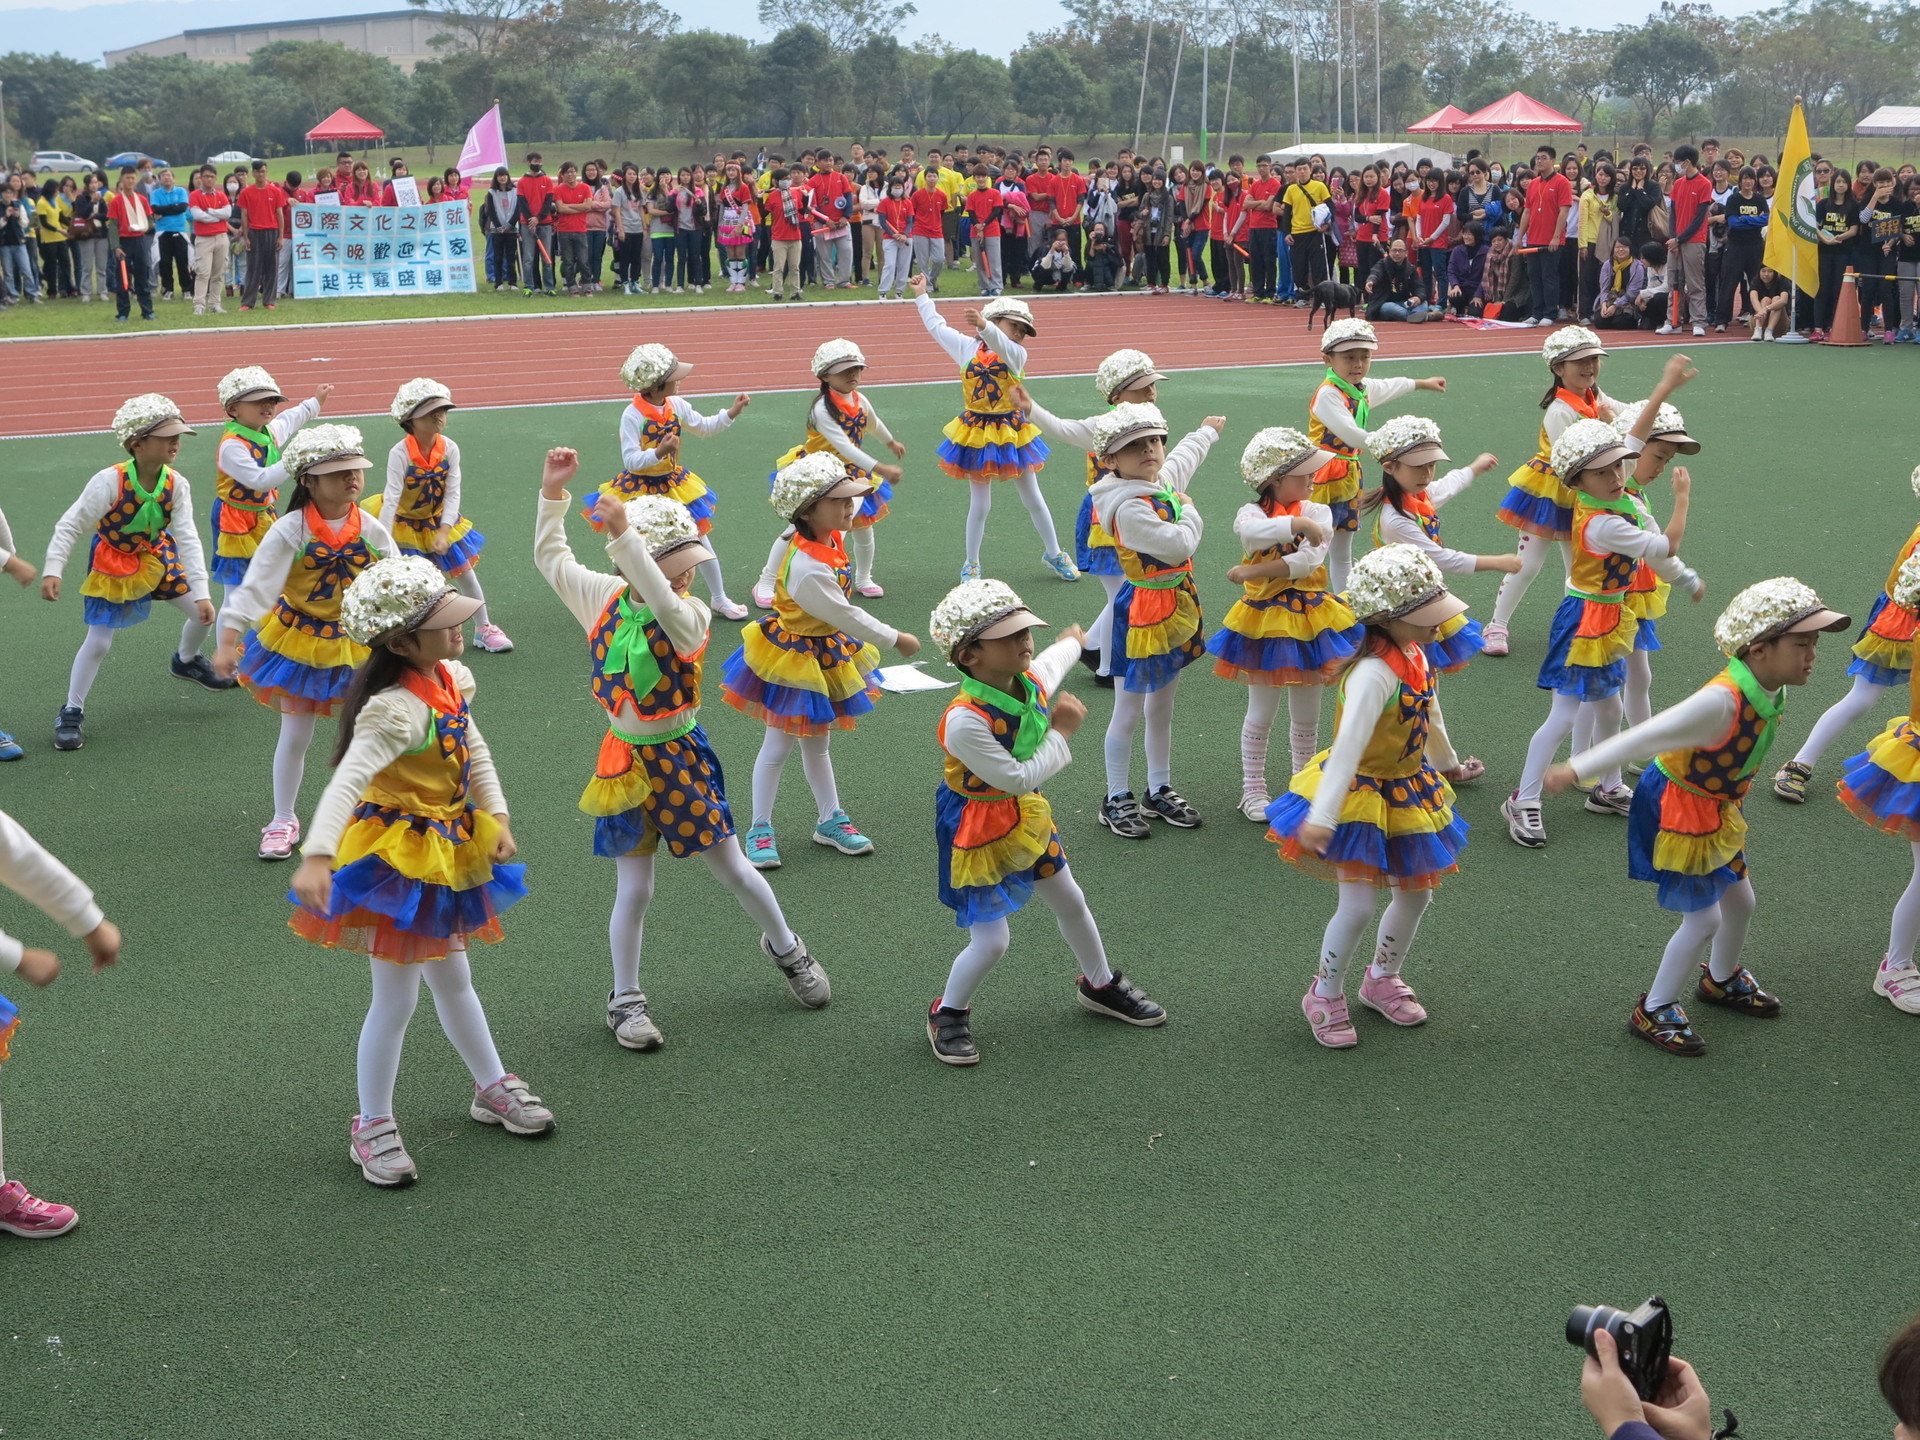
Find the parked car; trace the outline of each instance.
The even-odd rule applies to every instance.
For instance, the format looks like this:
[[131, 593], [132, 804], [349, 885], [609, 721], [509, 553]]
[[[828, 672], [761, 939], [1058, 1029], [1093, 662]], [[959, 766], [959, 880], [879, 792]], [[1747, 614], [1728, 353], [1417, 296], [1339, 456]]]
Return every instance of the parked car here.
[[245, 152], [238, 150], [227, 150], [209, 157], [206, 163], [214, 165], [249, 165], [254, 158]]
[[85, 172], [100, 168], [92, 162], [70, 152], [55, 150], [34, 152], [30, 167], [35, 174], [50, 174], [58, 172]]
[[156, 170], [167, 167], [167, 162], [141, 152], [123, 152], [107, 159], [104, 163], [106, 169], [113, 170], [137, 166], [142, 160], [150, 161]]

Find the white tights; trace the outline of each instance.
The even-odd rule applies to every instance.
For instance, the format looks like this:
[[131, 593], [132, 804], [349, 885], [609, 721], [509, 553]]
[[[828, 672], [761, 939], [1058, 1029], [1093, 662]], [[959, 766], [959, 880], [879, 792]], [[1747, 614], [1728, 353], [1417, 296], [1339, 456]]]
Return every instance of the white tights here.
[[1304, 769], [1318, 750], [1318, 724], [1323, 687], [1316, 685], [1272, 686], [1248, 686], [1248, 707], [1241, 733], [1241, 754], [1243, 770], [1243, 794], [1271, 795], [1267, 780], [1268, 742], [1282, 693], [1286, 694], [1290, 720], [1289, 744], [1292, 775]]
[[[1340, 882], [1337, 909], [1325, 928], [1314, 993], [1328, 1000], [1344, 994], [1344, 972], [1377, 904], [1377, 887], [1365, 882]], [[1373, 976], [1398, 975], [1408, 955], [1432, 891], [1394, 889], [1377, 925], [1375, 958], [1369, 968]]]
[[[1059, 553], [1060, 546], [1052, 517], [1040, 489], [1038, 475], [1029, 469], [1011, 482], [1020, 498], [1048, 555]], [[974, 481], [969, 484], [969, 505], [966, 523], [966, 561], [979, 564], [987, 518], [993, 503], [993, 494], [997, 481]]]
[[491, 622], [483, 591], [478, 581], [476, 573], [472, 568], [457, 576], [450, 577], [448, 582], [460, 595], [480, 601], [480, 607], [473, 616], [474, 625], [482, 626]]
[[[1625, 686], [1621, 694], [1625, 725], [1629, 727], [1645, 722], [1651, 715], [1651, 652], [1636, 650], [1627, 657]], [[1593, 706], [1583, 706], [1576, 717], [1572, 734], [1570, 754], [1579, 754], [1608, 738], [1610, 733], [1597, 728]]]
[[422, 978], [431, 990], [442, 1029], [471, 1073], [475, 1085], [483, 1089], [505, 1075], [479, 998], [474, 988], [466, 951], [456, 949], [440, 960], [411, 964], [398, 964], [372, 959], [372, 998], [359, 1040], [357, 1066], [361, 1118], [368, 1122], [393, 1115], [393, 1093], [407, 1027], [415, 1008]]
[[[1517, 804], [1533, 806], [1539, 805], [1545, 775], [1562, 743], [1575, 733], [1584, 712], [1585, 734], [1597, 739], [1612, 735], [1619, 729], [1622, 704], [1619, 694], [1601, 700], [1587, 701], [1555, 692], [1549, 714], [1530, 740], [1524, 769], [1515, 796]], [[1600, 788], [1611, 789], [1622, 783], [1617, 765], [1598, 781]]]
[[1914, 871], [1913, 878], [1894, 908], [1886, 960], [1889, 968], [1899, 968], [1913, 964], [1916, 942], [1920, 940], [1920, 841], [1912, 844]]
[[1520, 532], [1516, 548], [1521, 561], [1521, 570], [1505, 577], [1498, 590], [1492, 618], [1493, 622], [1504, 626], [1510, 622], [1514, 612], [1543, 566], [1549, 545], [1558, 545], [1566, 572], [1570, 577], [1572, 553], [1570, 541], [1551, 542], [1530, 532]]
[[[108, 626], [89, 625], [71, 668], [67, 705], [83, 708], [106, 655], [113, 644], [116, 631]], [[176, 654], [184, 663], [199, 652], [210, 629], [196, 619], [194, 602], [184, 595], [167, 601], [187, 615]]]
[[[1052, 911], [1060, 932], [1089, 983], [1097, 988], [1109, 984], [1113, 977], [1098, 929], [1082, 892], [1067, 866], [1051, 878], [1035, 881], [1034, 892]], [[975, 924], [969, 928], [969, 943], [954, 960], [940, 1003], [943, 1007], [966, 1010], [985, 975], [1007, 954], [1011, 936], [1007, 917]]]
[[1098, 617], [1088, 629], [1085, 647], [1099, 652], [1101, 656], [1098, 674], [1112, 676], [1114, 657], [1110, 652], [1112, 633], [1113, 605], [1120, 589], [1126, 582], [1124, 575], [1111, 575], [1101, 574], [1096, 576], [1105, 591], [1106, 599]]
[[769, 726], [755, 762], [752, 779], [752, 823], [771, 825], [784, 765], [797, 743], [801, 751], [803, 771], [816, 801], [819, 822], [823, 822], [840, 808], [836, 781], [829, 750], [831, 735], [799, 737]]
[[1178, 678], [1152, 693], [1132, 691], [1119, 684], [1115, 686], [1113, 708], [1104, 746], [1108, 794], [1118, 796], [1131, 790], [1130, 767], [1135, 735], [1144, 716], [1148, 794], [1170, 783], [1172, 717], [1178, 684]]
[[1848, 693], [1826, 710], [1815, 723], [1806, 741], [1794, 757], [1795, 761], [1810, 767], [1816, 765], [1824, 753], [1849, 725], [1866, 716], [1892, 689], [1875, 683], [1867, 676], [1855, 674]]
[[294, 821], [296, 816], [306, 757], [315, 733], [318, 717], [314, 714], [281, 713], [280, 731], [273, 762], [274, 820], [278, 822]]
[[1347, 530], [1336, 530], [1332, 533], [1328, 559], [1330, 588], [1336, 592], [1344, 591], [1352, 562], [1355, 531]]
[[733, 603], [727, 594], [719, 560], [717, 558], [701, 563], [698, 567], [699, 574], [707, 586], [711, 601], [717, 605], [729, 605]]
[[1744, 879], [1729, 887], [1715, 905], [1686, 913], [1667, 946], [1645, 1001], [1648, 1011], [1679, 1000], [1682, 989], [1710, 945], [1709, 971], [1716, 981], [1729, 980], [1738, 969], [1748, 928], [1757, 903], [1750, 881]]
[[[615, 994], [638, 990], [645, 915], [655, 892], [655, 855], [628, 855], [615, 858], [617, 889], [609, 927]], [[774, 953], [785, 954], [791, 950], [796, 940], [766, 879], [746, 861], [737, 838], [732, 836], [699, 854], [721, 885], [729, 889], [752, 920], [759, 925]]]

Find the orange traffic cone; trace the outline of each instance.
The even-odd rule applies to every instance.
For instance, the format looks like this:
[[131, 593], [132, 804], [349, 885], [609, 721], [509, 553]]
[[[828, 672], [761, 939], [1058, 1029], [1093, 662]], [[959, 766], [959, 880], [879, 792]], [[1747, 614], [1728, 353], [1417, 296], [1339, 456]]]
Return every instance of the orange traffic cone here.
[[1857, 287], [1857, 277], [1853, 267], [1848, 266], [1843, 277], [1841, 290], [1837, 300], [1834, 322], [1829, 337], [1821, 343], [1834, 346], [1864, 346], [1870, 343], [1863, 334]]

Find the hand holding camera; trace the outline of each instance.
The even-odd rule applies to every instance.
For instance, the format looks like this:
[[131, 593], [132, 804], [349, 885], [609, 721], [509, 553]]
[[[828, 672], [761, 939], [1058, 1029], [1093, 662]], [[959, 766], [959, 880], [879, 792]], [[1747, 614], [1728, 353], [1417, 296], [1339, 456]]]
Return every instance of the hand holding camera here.
[[1692, 1365], [1671, 1355], [1672, 1327], [1670, 1313], [1657, 1295], [1630, 1314], [1605, 1306], [1576, 1306], [1567, 1322], [1566, 1339], [1587, 1351], [1581, 1379], [1582, 1400], [1605, 1436], [1612, 1437], [1623, 1427], [1636, 1422], [1650, 1428], [1664, 1440], [1712, 1440], [1714, 1432], [1709, 1398]]

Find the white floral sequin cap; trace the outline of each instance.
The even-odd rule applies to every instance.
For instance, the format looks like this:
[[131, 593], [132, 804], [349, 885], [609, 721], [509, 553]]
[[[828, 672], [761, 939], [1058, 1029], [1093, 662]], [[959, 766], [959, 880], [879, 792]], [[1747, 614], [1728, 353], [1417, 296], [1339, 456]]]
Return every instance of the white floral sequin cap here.
[[481, 600], [460, 595], [448, 586], [445, 575], [432, 562], [421, 556], [389, 556], [375, 561], [350, 583], [342, 599], [339, 622], [356, 644], [371, 645], [405, 632], [448, 627], [462, 623], [479, 610]]
[[1556, 330], [1546, 338], [1542, 348], [1543, 357], [1550, 367], [1572, 360], [1594, 356], [1605, 356], [1607, 352], [1597, 334], [1586, 326], [1568, 325]]
[[1378, 348], [1378, 335], [1369, 321], [1355, 317], [1351, 317], [1333, 321], [1325, 326], [1320, 346], [1322, 353], [1329, 355], [1345, 350], [1358, 349], [1374, 350]]
[[865, 368], [867, 364], [866, 358], [858, 345], [849, 339], [837, 338], [820, 344], [814, 355], [811, 364], [812, 373], [820, 380], [847, 368]]
[[636, 392], [645, 391], [665, 381], [684, 377], [694, 367], [688, 362], [680, 361], [668, 347], [654, 342], [635, 347], [622, 366], [621, 375], [623, 383]]
[[1550, 460], [1551, 467], [1562, 483], [1571, 484], [1580, 471], [1604, 467], [1626, 458], [1628, 452], [1613, 424], [1595, 419], [1581, 419], [1569, 426], [1553, 444]]
[[404, 425], [416, 417], [434, 410], [456, 408], [450, 389], [436, 380], [420, 377], [408, 381], [400, 387], [390, 407], [390, 413], [395, 421]]
[[1441, 443], [1440, 429], [1435, 421], [1421, 416], [1398, 416], [1389, 420], [1368, 438], [1368, 448], [1377, 460], [1383, 463], [1390, 461], [1411, 465], [1420, 465], [1448, 459]]
[[1128, 402], [1116, 406], [1094, 422], [1094, 446], [1096, 455], [1108, 457], [1136, 439], [1153, 435], [1166, 436], [1170, 432], [1157, 405]]
[[1012, 319], [1023, 325], [1031, 336], [1037, 336], [1037, 330], [1031, 310], [1025, 302], [1017, 299], [1004, 297], [991, 300], [980, 312], [983, 320], [989, 324], [1004, 319]]
[[1121, 349], [1105, 358], [1096, 371], [1094, 381], [1097, 391], [1106, 403], [1115, 403], [1119, 395], [1130, 389], [1164, 379], [1164, 375], [1156, 370], [1152, 357], [1137, 349]]
[[624, 507], [629, 526], [642, 537], [652, 559], [671, 577], [715, 557], [702, 541], [696, 523], [685, 505], [665, 495], [642, 495], [627, 501]]
[[1891, 597], [1896, 603], [1909, 610], [1920, 609], [1920, 550], [1916, 550], [1903, 564], [1896, 578]]
[[1737, 594], [1714, 623], [1714, 639], [1719, 649], [1727, 656], [1738, 657], [1753, 645], [1789, 633], [1808, 631], [1835, 631], [1847, 629], [1851, 622], [1848, 617], [1828, 609], [1811, 588], [1793, 577], [1780, 577], [1753, 584]]
[[962, 647], [984, 639], [995, 639], [1048, 623], [1026, 608], [1019, 595], [1002, 581], [984, 578], [965, 581], [950, 591], [931, 613], [929, 627], [933, 640], [950, 659]]
[[[1648, 440], [1672, 443], [1679, 452], [1690, 455], [1699, 453], [1702, 444], [1687, 433], [1684, 419], [1677, 408], [1668, 403], [1662, 402], [1656, 415]], [[1622, 408], [1612, 422], [1621, 439], [1625, 441], [1644, 412], [1648, 401], [1642, 400], [1633, 402]]]
[[816, 500], [832, 497], [870, 494], [874, 488], [848, 476], [845, 463], [837, 454], [822, 451], [803, 455], [777, 472], [770, 500], [771, 505], [783, 519], [792, 522], [799, 513]]
[[298, 482], [311, 474], [320, 474], [353, 469], [364, 470], [372, 467], [365, 455], [362, 434], [358, 428], [341, 423], [306, 426], [292, 438], [284, 449], [282, 458], [289, 475]]
[[1257, 492], [1270, 481], [1299, 471], [1316, 471], [1336, 458], [1333, 453], [1317, 447], [1304, 432], [1290, 427], [1277, 426], [1261, 429], [1249, 441], [1242, 454], [1240, 468], [1244, 482]]
[[127, 399], [117, 410], [113, 420], [113, 430], [121, 445], [130, 450], [135, 443], [143, 439], [195, 434], [182, 417], [178, 407], [169, 397], [156, 393], [148, 393]]
[[218, 383], [217, 395], [224, 409], [241, 400], [285, 399], [271, 374], [260, 366], [244, 366], [232, 370]]
[[1437, 625], [1468, 610], [1468, 604], [1447, 590], [1443, 574], [1423, 552], [1408, 544], [1391, 544], [1374, 549], [1355, 562], [1349, 574], [1345, 600], [1362, 624], [1378, 624], [1397, 619], [1416, 625]]
[[1920, 467], [1916, 467], [1911, 476], [1910, 481], [1916, 497], [1920, 497]]

